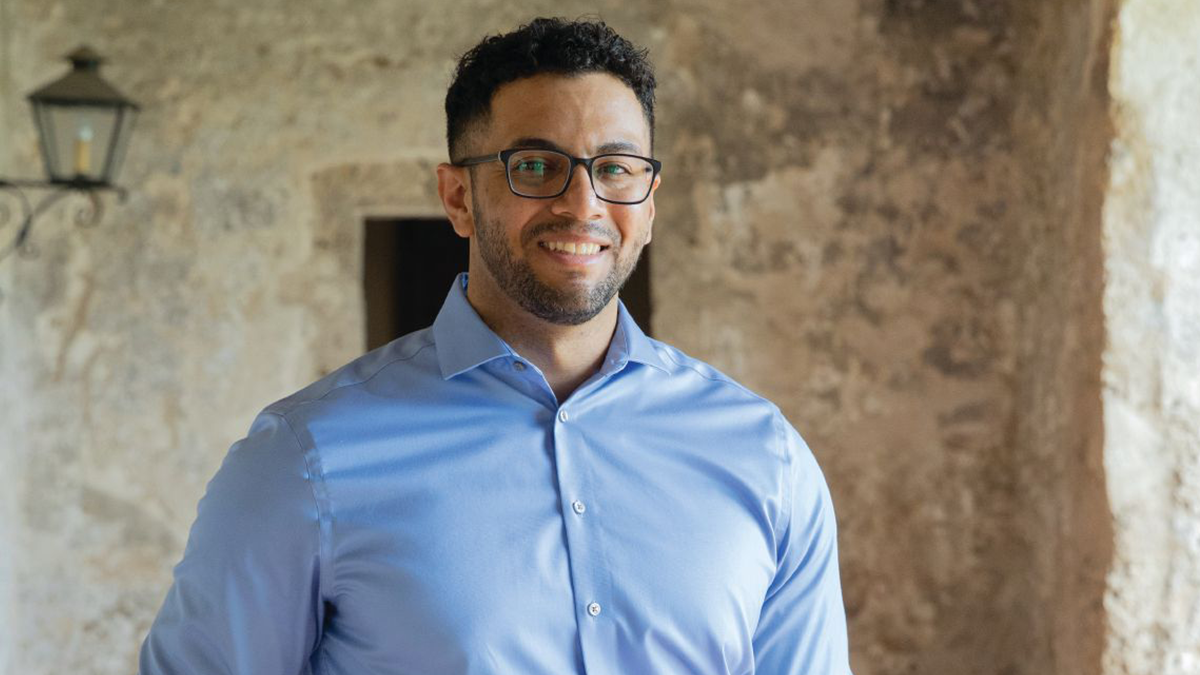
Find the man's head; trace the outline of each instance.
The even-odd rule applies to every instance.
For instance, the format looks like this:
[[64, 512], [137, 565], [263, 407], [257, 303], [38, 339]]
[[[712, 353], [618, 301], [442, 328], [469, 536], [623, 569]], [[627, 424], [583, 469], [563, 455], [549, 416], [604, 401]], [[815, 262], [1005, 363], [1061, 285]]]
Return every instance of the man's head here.
[[[632, 271], [644, 245], [649, 242], [654, 211], [653, 194], [659, 183], [657, 162], [638, 159], [651, 156], [654, 79], [643, 53], [601, 23], [573, 23], [541, 18], [515, 32], [486, 40], [463, 57], [446, 101], [452, 162], [438, 166], [439, 194], [458, 235], [471, 238], [469, 298], [482, 314], [521, 311], [556, 325], [579, 325], [614, 306], [615, 295]], [[549, 188], [532, 186], [534, 181], [553, 175], [560, 177]], [[569, 158], [592, 159], [589, 167]]]

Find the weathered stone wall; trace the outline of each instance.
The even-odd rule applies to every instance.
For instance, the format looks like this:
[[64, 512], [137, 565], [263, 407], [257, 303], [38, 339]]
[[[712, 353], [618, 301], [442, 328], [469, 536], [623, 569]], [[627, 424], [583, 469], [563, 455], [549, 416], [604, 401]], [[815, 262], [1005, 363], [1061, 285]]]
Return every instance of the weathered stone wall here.
[[[5, 625], [13, 625], [17, 619], [15, 591], [15, 569], [16, 555], [11, 552], [18, 539], [22, 518], [16, 489], [0, 489], [0, 621]], [[16, 481], [13, 442], [19, 436], [17, 419], [4, 411], [13, 411], [15, 388], [7, 382], [9, 374], [15, 372], [15, 364], [12, 360], [14, 352], [7, 347], [9, 343], [5, 330], [6, 320], [3, 307], [0, 307], [0, 350], [0, 393], [0, 474], [9, 476], [10, 487]], [[8, 0], [0, 0], [0, 169], [9, 168], [10, 147], [12, 139], [8, 132], [11, 128], [9, 119], [11, 82], [10, 66], [12, 58], [8, 12]], [[15, 647], [12, 640], [0, 640], [0, 673], [11, 673], [10, 665], [15, 659]], [[10, 278], [5, 265], [0, 265], [0, 290], [8, 287]], [[6, 230], [0, 227], [0, 241], [4, 240]]]
[[1103, 264], [1100, 241], [1107, 152], [1111, 137], [1107, 89], [1112, 3], [1069, 1], [1030, 5], [1029, 19], [1038, 25], [1037, 36], [1024, 50], [1022, 83], [1012, 121], [1024, 175], [1018, 192], [1023, 214], [1011, 223], [1019, 239], [1009, 274], [1015, 284], [1020, 330], [1015, 348], [1019, 365], [1014, 380], [1013, 450], [1017, 546], [1024, 550], [1025, 568], [1017, 583], [1026, 602], [1027, 641], [1019, 649], [1042, 673], [1099, 673], [1106, 628], [1102, 602], [1111, 556], [1112, 529], [1103, 468], [1103, 432], [1100, 378], [1104, 332], [1102, 312]]
[[1125, 0], [1120, 11], [1111, 83], [1117, 137], [1113, 147], [1112, 174], [1105, 208], [1104, 234], [1107, 282], [1103, 303], [1110, 336], [1104, 360], [1105, 458], [1115, 534], [1115, 554], [1105, 603], [1111, 628], [1104, 673], [1148, 675], [1195, 675], [1200, 672], [1200, 189], [1200, 5], [1156, 0]]
[[[132, 193], [93, 230], [75, 231], [69, 204], [53, 211], [37, 235], [41, 259], [0, 264], [0, 465], [16, 489], [0, 491], [0, 600], [0, 673], [126, 673], [164, 592], [205, 483], [258, 408], [355, 356], [362, 349], [361, 230], [364, 217], [440, 214], [430, 167], [444, 158], [441, 101], [454, 59], [484, 32], [507, 29], [536, 14], [598, 14], [652, 51], [661, 79], [658, 153], [667, 165], [652, 253], [656, 332], [777, 401], [812, 445], [827, 472], [839, 514], [843, 574], [856, 675], [1097, 673], [1105, 642], [1102, 600], [1113, 540], [1102, 462], [1101, 361], [1100, 212], [1106, 178], [1108, 0], [1017, 1], [925, 0], [501, 4], [480, 0], [432, 11], [426, 3], [385, 1], [136, 3], [113, 0], [0, 0], [0, 143], [0, 175], [29, 174], [39, 164], [23, 95], [61, 71], [60, 54], [87, 40], [112, 60], [105, 73], [145, 107], [122, 177]], [[1141, 321], [1183, 310], [1186, 259], [1153, 258], [1167, 286], [1140, 279], [1144, 247], [1106, 251], [1110, 277], [1128, 257], [1130, 296], [1104, 295], [1108, 316], [1155, 307]], [[1155, 610], [1136, 606], [1142, 576], [1116, 567], [1107, 606], [1132, 618], [1113, 630], [1132, 645]], [[1138, 182], [1127, 202], [1109, 202], [1106, 226], [1110, 243], [1126, 221], [1146, 225], [1157, 180]], [[1139, 361], [1127, 390], [1187, 357], [1186, 322], [1179, 322], [1170, 363]], [[1136, 409], [1177, 420], [1174, 456], [1182, 472], [1187, 418], [1161, 400]], [[1143, 144], [1138, 167], [1151, 165], [1175, 141], [1157, 136]], [[1117, 560], [1137, 550], [1133, 527], [1117, 522]], [[1144, 112], [1130, 118], [1128, 137], [1150, 138]], [[1166, 508], [1184, 508], [1187, 491], [1177, 486]], [[1109, 643], [1110, 665], [1131, 652]], [[1170, 389], [1184, 399], [1195, 373]], [[1120, 203], [1138, 217], [1113, 219]], [[1126, 94], [1148, 106], [1152, 91]]]

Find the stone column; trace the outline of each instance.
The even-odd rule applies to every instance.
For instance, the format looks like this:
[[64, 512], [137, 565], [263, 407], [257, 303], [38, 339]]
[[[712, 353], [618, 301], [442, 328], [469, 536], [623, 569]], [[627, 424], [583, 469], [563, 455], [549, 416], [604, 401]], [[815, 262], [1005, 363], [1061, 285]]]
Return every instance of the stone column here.
[[1109, 628], [1104, 674], [1109, 675], [1194, 675], [1200, 672], [1200, 4], [1167, 0], [1126, 0], [1120, 8], [1110, 81], [1116, 137], [1112, 146], [1110, 183], [1105, 203], [1104, 236], [1107, 281], [1104, 300], [1108, 341], [1104, 359], [1105, 463], [1113, 516], [1115, 553], [1105, 600]]

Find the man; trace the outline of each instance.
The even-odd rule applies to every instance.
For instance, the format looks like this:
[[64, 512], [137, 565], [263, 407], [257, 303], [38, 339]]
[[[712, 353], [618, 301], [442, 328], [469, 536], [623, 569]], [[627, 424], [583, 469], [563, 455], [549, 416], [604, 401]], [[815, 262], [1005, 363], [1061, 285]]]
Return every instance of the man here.
[[710, 367], [644, 335], [615, 297], [651, 236], [660, 165], [652, 156], [654, 78], [643, 54], [603, 24], [539, 19], [513, 33], [487, 39], [462, 58], [446, 99], [451, 159], [438, 167], [439, 193], [457, 234], [470, 239], [469, 275], [458, 278], [433, 326], [394, 341], [266, 409], [232, 450], [206, 490], [173, 586], [142, 650], [141, 673], [476, 675], [679, 674], [843, 675], [849, 672], [832, 509], [824, 480], [808, 448], [775, 407]]

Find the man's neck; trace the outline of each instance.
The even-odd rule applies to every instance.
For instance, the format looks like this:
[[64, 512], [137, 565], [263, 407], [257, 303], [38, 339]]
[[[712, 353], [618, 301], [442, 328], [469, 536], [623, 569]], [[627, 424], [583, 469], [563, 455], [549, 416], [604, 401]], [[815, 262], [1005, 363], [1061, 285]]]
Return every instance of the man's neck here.
[[565, 401], [573, 392], [599, 369], [607, 352], [617, 324], [618, 306], [616, 298], [592, 319], [580, 325], [563, 325], [551, 323], [532, 315], [508, 298], [482, 298], [473, 293], [477, 286], [468, 285], [467, 299], [485, 323], [512, 348], [534, 364], [541, 370], [559, 402]]

